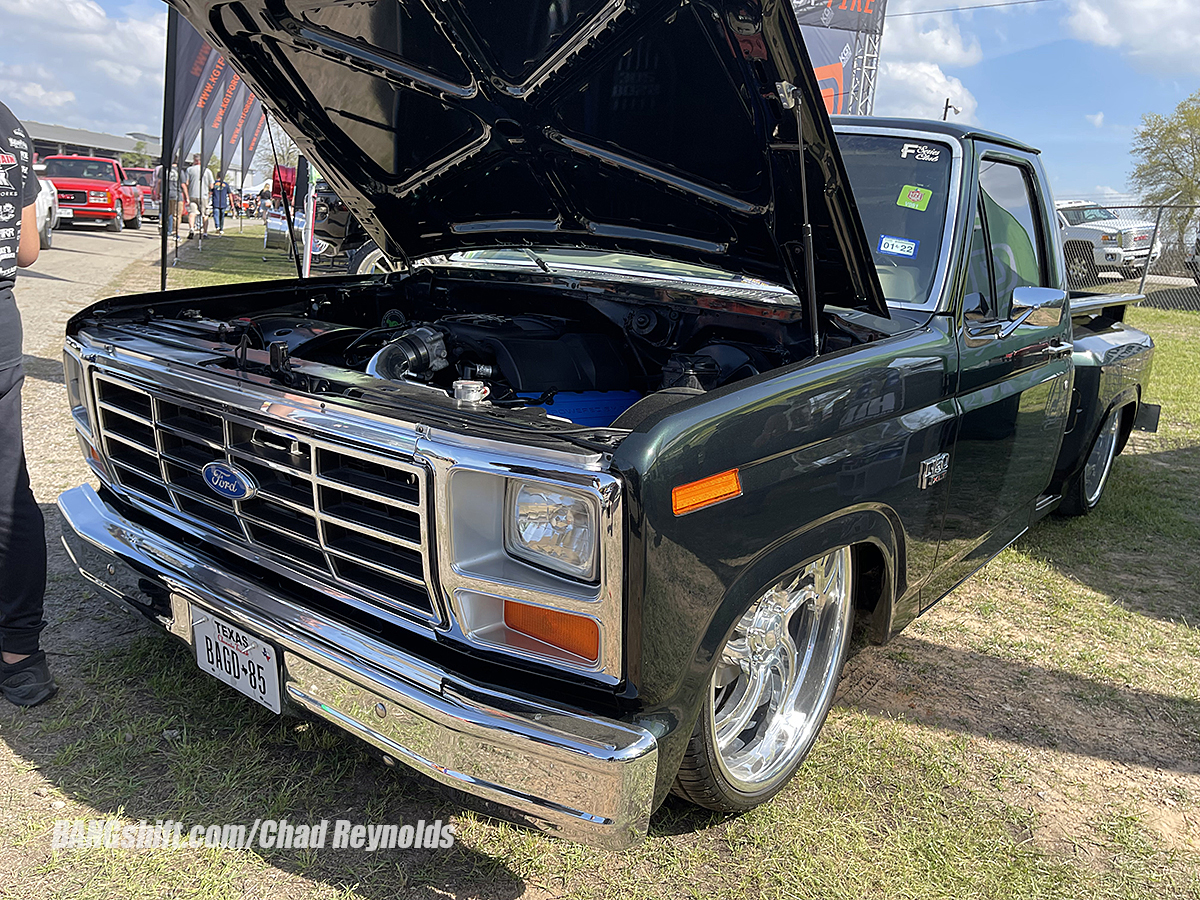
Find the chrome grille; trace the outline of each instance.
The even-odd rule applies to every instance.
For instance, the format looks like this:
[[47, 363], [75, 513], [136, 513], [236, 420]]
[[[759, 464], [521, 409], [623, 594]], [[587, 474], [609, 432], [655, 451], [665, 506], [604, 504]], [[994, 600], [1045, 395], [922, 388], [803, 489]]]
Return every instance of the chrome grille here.
[[87, 192], [75, 190], [58, 190], [58, 197], [60, 204], [75, 204], [82, 205], [87, 203]]
[[1143, 250], [1149, 250], [1152, 236], [1154, 229], [1149, 227], [1131, 228], [1123, 229], [1121, 235], [1121, 246], [1126, 249]]
[[[426, 586], [429, 561], [426, 520], [425, 471], [417, 465], [334, 444], [309, 435], [289, 432], [242, 415], [218, 415], [191, 401], [151, 390], [99, 373], [94, 380], [102, 447], [118, 485], [137, 497], [179, 513], [226, 539], [249, 547], [297, 571], [336, 584], [381, 609], [436, 620], [442, 617]], [[211, 491], [201, 473], [204, 465], [222, 460], [253, 476], [259, 488], [252, 500], [228, 500]]]

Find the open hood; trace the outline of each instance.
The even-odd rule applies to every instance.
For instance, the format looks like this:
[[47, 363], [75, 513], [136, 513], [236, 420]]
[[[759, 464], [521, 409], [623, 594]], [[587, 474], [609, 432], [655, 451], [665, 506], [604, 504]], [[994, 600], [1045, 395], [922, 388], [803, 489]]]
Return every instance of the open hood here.
[[657, 256], [707, 265], [789, 286], [804, 296], [803, 212], [795, 109], [784, 109], [776, 90], [779, 82], [794, 84], [803, 120], [818, 306], [827, 303], [888, 315], [829, 122], [789, 1], [647, 0], [171, 0], [184, 16], [225, 53], [381, 246], [401, 259], [495, 246], [576, 246]]

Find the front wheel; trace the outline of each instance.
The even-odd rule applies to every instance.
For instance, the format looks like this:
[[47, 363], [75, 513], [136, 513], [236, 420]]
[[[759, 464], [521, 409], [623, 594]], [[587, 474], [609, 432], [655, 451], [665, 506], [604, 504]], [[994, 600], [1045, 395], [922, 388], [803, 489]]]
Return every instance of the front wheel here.
[[52, 213], [48, 211], [44, 225], [39, 234], [39, 246], [41, 250], [46, 250], [51, 249], [53, 241], [53, 230]]
[[1065, 259], [1067, 271], [1068, 286], [1073, 289], [1079, 289], [1096, 286], [1099, 282], [1098, 273], [1094, 260], [1093, 249], [1090, 245], [1073, 243], [1067, 245], [1065, 249]]
[[702, 708], [672, 790], [699, 806], [723, 812], [741, 812], [762, 804], [784, 788], [814, 744], [832, 703], [850, 637], [853, 615], [851, 550], [842, 546], [768, 588], [737, 623], [721, 648]]
[[1063, 516], [1085, 516], [1098, 505], [1106, 487], [1116, 453], [1121, 412], [1114, 408], [1107, 416], [1094, 439], [1084, 466], [1067, 483], [1058, 511]]
[[122, 208], [118, 206], [115, 211], [114, 218], [108, 222], [106, 227], [109, 232], [116, 233], [122, 232], [124, 223], [122, 218], [123, 214]]

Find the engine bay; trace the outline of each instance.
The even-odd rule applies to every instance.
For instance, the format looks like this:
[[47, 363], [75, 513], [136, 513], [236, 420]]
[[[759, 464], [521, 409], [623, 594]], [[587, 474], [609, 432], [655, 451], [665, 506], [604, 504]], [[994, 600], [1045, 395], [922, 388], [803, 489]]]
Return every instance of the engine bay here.
[[[101, 341], [120, 331], [122, 338], [168, 345], [202, 355], [201, 364], [315, 395], [340, 395], [351, 398], [421, 396], [473, 412], [495, 412], [511, 423], [557, 423], [573, 429], [630, 429], [653, 411], [809, 357], [810, 338], [798, 306], [757, 304], [705, 292], [610, 284], [591, 286], [576, 279], [568, 286], [422, 269], [405, 278], [378, 281], [314, 282], [247, 293], [190, 291], [104, 301], [74, 317], [68, 332], [86, 330]], [[841, 330], [835, 340], [844, 346], [864, 338]]]

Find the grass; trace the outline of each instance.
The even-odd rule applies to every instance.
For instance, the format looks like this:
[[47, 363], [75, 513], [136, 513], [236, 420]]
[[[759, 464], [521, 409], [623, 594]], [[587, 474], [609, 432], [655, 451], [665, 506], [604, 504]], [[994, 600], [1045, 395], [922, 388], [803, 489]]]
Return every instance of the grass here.
[[[0, 758], [0, 874], [20, 872], [22, 896], [109, 898], [114, 896], [383, 897], [762, 898], [991, 898], [1200, 899], [1200, 513], [1200, 315], [1136, 308], [1131, 322], [1153, 333], [1158, 345], [1151, 399], [1164, 405], [1160, 434], [1138, 437], [1116, 464], [1108, 495], [1092, 516], [1043, 522], [888, 646], [860, 648], [848, 665], [841, 696], [812, 755], [777, 799], [740, 817], [716, 816], [670, 798], [654, 818], [648, 841], [620, 855], [594, 851], [487, 818], [423, 778], [386, 767], [352, 739], [318, 724], [276, 717], [197, 672], [187, 648], [146, 628], [118, 649], [80, 659], [73, 688], [41, 711], [0, 713], [0, 731], [12, 753]], [[50, 852], [48, 835], [55, 818], [114, 816], [130, 820], [170, 818], [196, 823], [349, 818], [364, 823], [453, 820], [460, 836], [453, 848], [388, 854], [219, 850]], [[173, 287], [290, 275], [285, 256], [262, 263], [261, 234], [214, 238], [171, 272]]]

